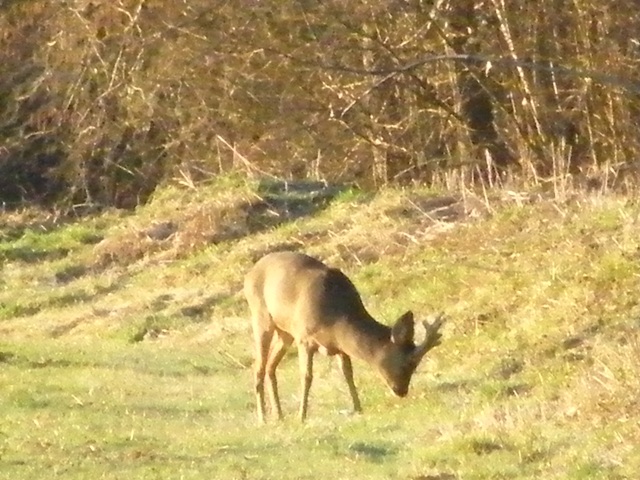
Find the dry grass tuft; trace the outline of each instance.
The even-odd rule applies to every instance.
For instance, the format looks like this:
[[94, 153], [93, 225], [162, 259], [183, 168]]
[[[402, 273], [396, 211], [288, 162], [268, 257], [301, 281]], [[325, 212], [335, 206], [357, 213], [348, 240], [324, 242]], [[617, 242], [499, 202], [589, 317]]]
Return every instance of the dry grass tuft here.
[[316, 235], [310, 240], [305, 237], [303, 243], [307, 248], [316, 246], [329, 253], [329, 260], [336, 264], [344, 266], [360, 266], [376, 262], [385, 257], [403, 257], [413, 249], [430, 243], [461, 225], [486, 217], [489, 213], [484, 203], [478, 198], [472, 195], [462, 196], [439, 195], [432, 192], [415, 192], [390, 191], [381, 193], [368, 203], [341, 203], [331, 210], [331, 224], [322, 235]]
[[185, 206], [184, 210], [163, 217], [146, 225], [132, 224], [121, 231], [111, 235], [94, 247], [94, 265], [105, 267], [113, 264], [122, 265], [131, 264], [143, 258], [153, 256], [162, 261], [186, 257], [196, 251], [219, 242], [240, 238], [251, 232], [248, 213], [259, 201], [250, 202], [244, 199], [236, 199], [230, 203], [213, 199], [205, 203]]

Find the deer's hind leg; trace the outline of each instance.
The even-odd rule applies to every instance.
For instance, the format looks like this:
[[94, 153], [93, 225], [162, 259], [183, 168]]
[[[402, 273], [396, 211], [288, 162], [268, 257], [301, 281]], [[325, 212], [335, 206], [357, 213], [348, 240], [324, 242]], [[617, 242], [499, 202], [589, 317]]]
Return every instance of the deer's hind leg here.
[[264, 383], [266, 368], [271, 342], [275, 331], [275, 327], [266, 309], [260, 308], [252, 308], [252, 325], [256, 352], [254, 368], [254, 382], [257, 405], [257, 410], [258, 418], [261, 423], [265, 423], [265, 412]]
[[280, 420], [282, 417], [282, 413], [278, 390], [276, 371], [277, 367], [284, 356], [287, 349], [293, 341], [293, 337], [287, 333], [277, 329], [271, 341], [270, 350], [266, 366], [266, 375], [269, 381], [269, 392], [272, 411], [274, 411]]

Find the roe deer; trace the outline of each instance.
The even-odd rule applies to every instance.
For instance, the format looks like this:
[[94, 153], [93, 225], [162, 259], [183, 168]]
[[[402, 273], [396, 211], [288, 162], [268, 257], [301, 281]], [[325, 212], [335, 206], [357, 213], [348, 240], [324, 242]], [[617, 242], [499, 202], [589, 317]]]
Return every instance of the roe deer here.
[[304, 254], [292, 252], [273, 252], [261, 258], [245, 277], [244, 290], [252, 315], [252, 325], [256, 346], [255, 373], [255, 389], [259, 422], [265, 422], [264, 380], [268, 378], [271, 407], [280, 420], [282, 416], [275, 371], [287, 348], [295, 340], [298, 350], [302, 392], [299, 414], [302, 421], [306, 418], [309, 392], [312, 380], [312, 362], [316, 351], [329, 355], [337, 355], [352, 399], [354, 411], [361, 412], [361, 405], [354, 382], [351, 357], [359, 358], [374, 367], [397, 396], [406, 397], [412, 375], [425, 354], [440, 343], [441, 335], [439, 329], [445, 319], [439, 314], [433, 323], [423, 322], [426, 329], [425, 341], [414, 346], [414, 318], [410, 311], [402, 315], [391, 328], [379, 323], [367, 312], [353, 283], [339, 270], [328, 267], [318, 260]]

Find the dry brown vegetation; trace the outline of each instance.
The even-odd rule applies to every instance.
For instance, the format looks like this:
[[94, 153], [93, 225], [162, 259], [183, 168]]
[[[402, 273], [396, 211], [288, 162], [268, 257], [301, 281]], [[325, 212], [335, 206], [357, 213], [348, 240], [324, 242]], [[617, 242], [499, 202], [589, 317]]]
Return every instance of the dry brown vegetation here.
[[146, 201], [158, 185], [173, 177], [192, 183], [222, 172], [273, 173], [284, 178], [310, 178], [358, 182], [361, 186], [414, 181], [429, 183], [454, 170], [465, 181], [499, 182], [508, 171], [536, 182], [572, 176], [594, 189], [621, 183], [636, 170], [639, 133], [639, 18], [633, 1], [539, 2], [492, 0], [377, 2], [252, 2], [250, 9], [243, 3], [197, 0], [186, 3], [157, 0], [74, 0], [63, 3], [45, 0], [2, 1], [0, 15], [0, 201], [36, 200], [79, 209], [108, 206], [131, 207]]

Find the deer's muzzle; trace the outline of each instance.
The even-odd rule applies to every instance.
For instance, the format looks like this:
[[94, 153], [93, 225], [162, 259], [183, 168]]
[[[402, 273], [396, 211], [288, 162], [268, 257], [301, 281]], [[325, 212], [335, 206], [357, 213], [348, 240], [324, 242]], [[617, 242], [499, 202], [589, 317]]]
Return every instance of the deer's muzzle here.
[[392, 387], [392, 390], [395, 395], [402, 398], [403, 397], [405, 397], [408, 393], [408, 387]]

